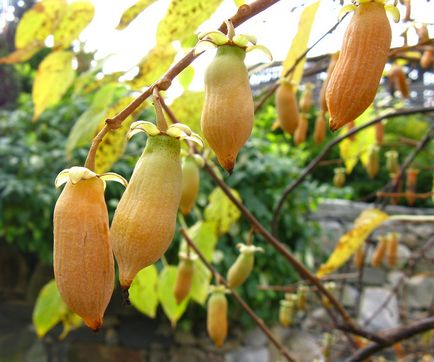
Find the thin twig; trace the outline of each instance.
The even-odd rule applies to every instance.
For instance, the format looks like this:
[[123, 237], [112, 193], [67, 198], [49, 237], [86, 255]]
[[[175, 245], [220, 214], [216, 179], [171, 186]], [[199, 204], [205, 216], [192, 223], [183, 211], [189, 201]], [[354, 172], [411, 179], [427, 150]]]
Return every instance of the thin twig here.
[[182, 228], [181, 227], [180, 231], [187, 243], [194, 251], [202, 262], [213, 275], [219, 280], [221, 284], [224, 284], [227, 288], [231, 290], [231, 294], [234, 298], [252, 319], [264, 333], [270, 341], [285, 358], [289, 361], [295, 362], [296, 360], [291, 356], [289, 352], [284, 345], [282, 345], [272, 333], [265, 323], [256, 314], [238, 293], [234, 289], [230, 289], [228, 284], [225, 279], [204, 256], [190, 237], [186, 229]]
[[409, 109], [386, 114], [372, 120], [360, 126], [355, 127], [345, 134], [338, 137], [329, 142], [315, 158], [304, 168], [299, 177], [285, 188], [278, 202], [273, 214], [272, 223], [272, 229], [273, 235], [277, 235], [278, 223], [282, 209], [286, 200], [292, 191], [298, 187], [304, 180], [315, 168], [318, 164], [330, 151], [333, 147], [341, 142], [345, 139], [367, 128], [384, 120], [401, 116], [419, 113], [429, 113], [434, 111], [434, 107], [423, 107], [419, 108]]

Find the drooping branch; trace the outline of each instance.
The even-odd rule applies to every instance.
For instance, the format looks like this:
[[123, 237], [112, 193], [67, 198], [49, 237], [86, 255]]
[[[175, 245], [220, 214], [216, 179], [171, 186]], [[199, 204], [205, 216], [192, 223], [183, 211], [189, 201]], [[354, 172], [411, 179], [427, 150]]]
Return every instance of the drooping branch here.
[[[90, 147], [85, 164], [89, 169], [94, 170], [96, 152], [100, 143], [109, 130], [119, 128], [123, 121], [135, 111], [145, 100], [151, 96], [155, 87], [161, 90], [166, 90], [170, 87], [171, 83], [175, 77], [195, 60], [201, 54], [195, 54], [193, 49], [174, 65], [158, 80], [154, 83], [115, 116], [106, 120], [105, 125], [101, 130], [94, 138]], [[257, 0], [252, 3], [243, 5], [239, 7], [235, 15], [230, 18], [234, 27], [236, 27], [278, 2], [280, 0]], [[218, 30], [225, 31], [226, 27], [224, 21]]]
[[220, 283], [224, 284], [227, 288], [231, 290], [231, 294], [234, 298], [252, 319], [264, 333], [270, 341], [285, 358], [289, 361], [295, 362], [296, 361], [290, 354], [286, 347], [281, 344], [273, 334], [264, 322], [256, 314], [238, 293], [234, 289], [230, 289], [228, 284], [226, 280], [204, 256], [195, 244], [188, 234], [187, 230], [181, 227], [180, 231], [190, 248], [193, 249], [201, 261], [212, 274], [218, 279]]
[[416, 335], [432, 329], [434, 328], [434, 317], [430, 317], [418, 321], [411, 324], [383, 334], [383, 338], [385, 339], [385, 343], [371, 343], [366, 347], [358, 350], [350, 357], [345, 362], [357, 362], [366, 361], [368, 357], [376, 353], [401, 341], [412, 337]]
[[277, 235], [278, 223], [282, 209], [290, 193], [295, 190], [316, 167], [322, 159], [323, 160], [333, 147], [337, 145], [345, 139], [363, 130], [384, 120], [418, 113], [429, 113], [434, 111], [434, 107], [418, 107], [418, 108], [402, 110], [395, 112], [386, 114], [372, 120], [362, 125], [355, 127], [345, 134], [338, 137], [329, 142], [315, 158], [304, 168], [299, 177], [285, 188], [278, 202], [273, 214], [272, 223], [272, 229], [273, 235]]

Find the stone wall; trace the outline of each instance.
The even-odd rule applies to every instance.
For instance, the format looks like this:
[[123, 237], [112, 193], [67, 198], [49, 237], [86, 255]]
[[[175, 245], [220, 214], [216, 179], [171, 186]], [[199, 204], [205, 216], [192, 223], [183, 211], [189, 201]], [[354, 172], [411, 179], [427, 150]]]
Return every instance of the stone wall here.
[[[173, 330], [164, 315], [154, 320], [145, 317], [130, 306], [123, 306], [121, 296], [116, 292], [109, 306], [102, 330], [95, 334], [84, 327], [72, 331], [63, 342], [57, 339], [62, 327], [57, 327], [42, 340], [37, 339], [31, 320], [34, 302], [41, 287], [52, 278], [52, 266], [35, 262], [29, 255], [23, 255], [0, 241], [0, 362], [71, 362], [123, 361], [128, 362], [197, 362], [201, 361], [214, 362], [277, 362], [280, 356], [258, 328], [245, 332], [232, 325], [228, 340], [222, 349], [216, 349], [206, 334], [205, 325], [195, 326], [191, 332], [182, 331], [182, 325]], [[369, 326], [372, 330], [393, 327], [401, 323], [404, 310], [408, 307], [411, 314], [423, 313], [431, 306], [434, 287], [434, 250], [429, 250], [426, 258], [418, 261], [415, 276], [407, 278], [398, 268], [391, 269], [386, 266], [371, 268], [368, 264], [363, 274], [363, 288], [360, 296], [356, 280], [349, 278], [339, 296], [347, 308], [363, 323], [384, 300], [390, 296], [390, 291], [398, 280], [404, 279], [405, 292], [398, 298], [393, 294], [386, 309], [373, 319]], [[321, 341], [324, 332], [331, 329], [330, 321], [322, 307], [311, 300], [309, 313], [299, 314], [295, 325], [291, 328], [272, 326], [274, 333], [300, 362], [310, 362], [322, 358]], [[326, 200], [310, 218], [318, 223], [322, 229], [320, 243], [327, 253], [332, 250], [340, 236], [350, 229], [359, 213], [371, 205], [338, 200]], [[373, 248], [378, 235], [391, 231], [401, 232], [402, 236], [399, 252], [399, 264], [403, 265], [412, 252], [434, 235], [434, 223], [393, 223], [389, 222], [380, 227], [370, 238]], [[434, 215], [434, 209], [417, 209], [393, 206], [385, 210], [390, 214]], [[340, 352], [331, 360], [340, 362], [347, 352], [347, 343], [335, 343], [335, 351]], [[353, 273], [355, 268], [350, 265], [345, 273]]]

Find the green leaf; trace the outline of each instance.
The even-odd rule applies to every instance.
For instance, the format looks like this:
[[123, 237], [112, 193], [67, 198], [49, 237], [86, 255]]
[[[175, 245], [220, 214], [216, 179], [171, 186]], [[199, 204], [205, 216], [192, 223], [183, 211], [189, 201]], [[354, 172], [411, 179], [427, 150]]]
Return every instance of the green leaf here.
[[34, 307], [32, 318], [38, 337], [42, 337], [68, 314], [68, 308], [60, 296], [55, 280], [53, 279], [42, 288], [39, 294]]
[[[209, 198], [209, 202], [205, 210], [204, 215], [206, 221], [210, 221], [215, 223], [217, 232], [220, 235], [225, 233], [229, 231], [230, 227], [238, 220], [241, 214], [238, 209], [219, 187], [216, 187], [210, 195]], [[237, 199], [241, 201], [241, 197], [236, 190], [231, 189], [231, 191]]]
[[179, 79], [180, 84], [183, 86], [184, 90], [187, 90], [192, 81], [194, 77], [195, 72], [193, 67], [190, 65], [181, 72], [178, 79]]
[[54, 45], [56, 48], [67, 49], [71, 44], [73, 40], [77, 39], [82, 31], [91, 21], [94, 15], [94, 7], [90, 1], [84, 0], [76, 1], [69, 4], [53, 34], [54, 38]]
[[44, 59], [39, 66], [33, 83], [32, 96], [34, 104], [34, 113], [33, 120], [36, 120], [45, 109], [58, 103], [61, 99], [72, 83], [75, 77], [75, 72], [72, 66], [72, 61], [74, 57], [73, 53], [69, 51], [54, 51], [44, 58]]
[[141, 270], [134, 279], [129, 290], [129, 298], [132, 305], [142, 313], [152, 318], [155, 318], [158, 304], [157, 288], [158, 274], [155, 264]]
[[95, 94], [90, 108], [81, 115], [72, 128], [68, 137], [66, 144], [66, 150], [67, 154], [71, 154], [74, 149], [89, 144], [94, 136], [96, 131], [102, 120], [105, 120], [105, 114], [107, 113], [107, 109], [112, 102], [116, 89], [118, 85], [115, 83], [110, 83], [105, 85]]
[[167, 11], [165, 16], [158, 25], [157, 34], [157, 44], [167, 44], [173, 41], [177, 40], [181, 41], [194, 33], [199, 26], [212, 15], [217, 8], [222, 2], [222, 0], [172, 0]]
[[83, 325], [83, 321], [81, 317], [71, 311], [70, 311], [62, 318], [63, 328], [61, 335], [59, 337], [60, 340], [64, 339], [68, 334], [71, 331]]
[[203, 107], [204, 101], [204, 92], [183, 91], [185, 92], [173, 101], [170, 107], [180, 122], [187, 125], [195, 132], [201, 135], [200, 118]]
[[51, 34], [57, 25], [58, 21], [66, 10], [67, 4], [66, 0], [45, 0], [36, 3], [30, 10], [25, 12], [18, 25], [15, 37], [15, 45], [17, 49], [26, 48], [30, 45], [38, 44], [41, 49], [44, 45], [44, 42], [47, 36]]
[[175, 327], [177, 322], [181, 317], [185, 311], [189, 301], [189, 297], [185, 298], [180, 304], [177, 304], [174, 294], [174, 287], [176, 279], [177, 267], [173, 266], [165, 266], [161, 272], [159, 277], [157, 291], [158, 289], [158, 297], [161, 304], [164, 312], [171, 322], [172, 326]]
[[157, 0], [138, 0], [137, 2], [124, 11], [119, 22], [119, 23], [116, 28], [118, 30], [122, 30], [124, 29], [139, 15], [150, 5], [156, 1]]
[[135, 78], [129, 84], [135, 89], [139, 89], [145, 86], [149, 86], [155, 81], [159, 79], [168, 69], [172, 63], [175, 57], [176, 53], [175, 49], [170, 44], [158, 45], [152, 49], [150, 51], [142, 60], [139, 64], [139, 72]]
[[[320, 2], [319, 0], [304, 8], [300, 18], [297, 32], [293, 40], [287, 56], [282, 65], [282, 75], [284, 75], [295, 63], [298, 57], [306, 51], [312, 27], [318, 7], [319, 7]], [[299, 83], [303, 75], [304, 66], [306, 61], [306, 56], [302, 61], [300, 61], [292, 74], [291, 80], [295, 85]]]

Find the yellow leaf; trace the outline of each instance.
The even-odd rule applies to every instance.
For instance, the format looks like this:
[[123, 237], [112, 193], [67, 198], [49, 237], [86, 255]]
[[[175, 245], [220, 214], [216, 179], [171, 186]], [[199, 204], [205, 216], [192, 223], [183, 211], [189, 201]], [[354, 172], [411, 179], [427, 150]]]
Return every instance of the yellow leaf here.
[[180, 122], [189, 126], [195, 133], [201, 134], [200, 119], [203, 106], [204, 102], [204, 92], [183, 91], [185, 92], [182, 95], [174, 100], [170, 106], [170, 107]]
[[62, 340], [67, 336], [69, 332], [79, 327], [83, 324], [83, 321], [81, 317], [71, 311], [69, 311], [62, 319], [63, 329], [61, 334], [59, 337], [60, 340]]
[[219, 5], [221, 4], [222, 0], [172, 0], [165, 16], [158, 25], [157, 34], [157, 43], [162, 44], [166, 44], [176, 40], [180, 41], [194, 33], [199, 26], [212, 15]]
[[[112, 165], [116, 162], [123, 153], [127, 142], [127, 134], [131, 124], [147, 104], [145, 103], [123, 121], [122, 125], [118, 129], [112, 130], [104, 137], [97, 150], [95, 161], [95, 170], [98, 174], [103, 173], [111, 169]], [[105, 125], [105, 120], [115, 116], [127, 106], [133, 99], [132, 97], [124, 97], [118, 102], [111, 107], [110, 107], [101, 121], [98, 131]]]
[[[297, 58], [305, 52], [307, 48], [311, 30], [320, 1], [316, 1], [304, 9], [300, 17], [297, 32], [293, 40], [286, 58], [283, 63], [282, 76], [294, 65]], [[291, 79], [294, 84], [298, 84], [302, 78], [306, 57], [301, 61], [300, 61], [292, 74]]]
[[39, 66], [33, 84], [32, 94], [34, 105], [34, 113], [33, 120], [36, 120], [45, 109], [56, 104], [68, 89], [74, 80], [75, 72], [72, 67], [73, 53], [68, 51], [55, 51], [46, 56]]
[[[364, 130], [357, 133], [352, 139], [348, 138], [339, 143], [340, 156], [344, 162], [347, 174], [350, 174], [360, 159], [366, 166], [367, 158], [367, 154], [370, 146], [376, 144], [375, 133], [375, 127], [369, 127]], [[358, 117], [354, 122], [355, 127], [358, 127], [372, 119], [374, 115], [374, 110], [371, 105], [360, 117]], [[348, 127], [343, 127], [340, 132], [340, 135], [345, 135], [348, 131]]]
[[14, 63], [23, 62], [29, 59], [38, 51], [42, 48], [41, 44], [37, 42], [34, 43], [29, 45], [25, 48], [16, 49], [15, 51], [4, 57], [0, 58], [0, 64], [10, 64]]
[[172, 63], [175, 57], [176, 53], [175, 49], [171, 45], [165, 44], [167, 45], [158, 45], [151, 50], [144, 58], [139, 65], [139, 73], [130, 83], [133, 88], [138, 89], [142, 88], [142, 87], [151, 85], [155, 81], [161, 77], [168, 69]]
[[[232, 202], [221, 189], [217, 187], [212, 192], [209, 197], [209, 202], [204, 212], [205, 220], [208, 222], [214, 222], [216, 226], [217, 233], [221, 235], [229, 231], [230, 227], [238, 220], [241, 214], [237, 207]], [[241, 198], [237, 191], [231, 188], [231, 191], [237, 199], [241, 201]]]
[[41, 44], [42, 47], [47, 36], [51, 34], [56, 27], [66, 8], [67, 4], [65, 0], [45, 0], [36, 3], [30, 10], [25, 12], [18, 25], [15, 37], [15, 45], [17, 49], [25, 48], [36, 42]]
[[73, 40], [77, 39], [82, 30], [90, 23], [94, 15], [94, 7], [91, 2], [84, 0], [80, 0], [69, 4], [66, 10], [54, 32], [54, 47], [64, 49], [68, 48], [71, 44]]
[[137, 2], [124, 11], [119, 22], [119, 23], [116, 28], [118, 30], [122, 30], [128, 26], [134, 19], [150, 5], [156, 1], [157, 0], [138, 0]]
[[369, 235], [386, 220], [389, 219], [390, 216], [380, 210], [372, 208], [364, 210], [355, 221], [353, 229], [348, 232], [341, 237], [336, 247], [325, 264], [321, 265], [317, 273], [319, 278], [336, 270], [346, 262], [357, 250], [364, 242]]

